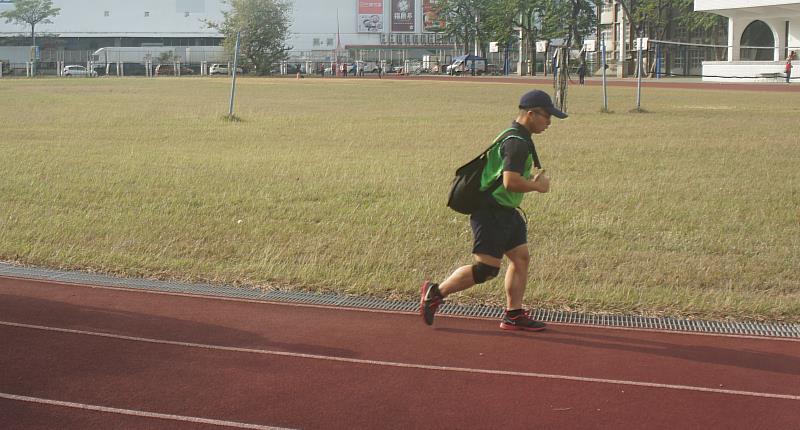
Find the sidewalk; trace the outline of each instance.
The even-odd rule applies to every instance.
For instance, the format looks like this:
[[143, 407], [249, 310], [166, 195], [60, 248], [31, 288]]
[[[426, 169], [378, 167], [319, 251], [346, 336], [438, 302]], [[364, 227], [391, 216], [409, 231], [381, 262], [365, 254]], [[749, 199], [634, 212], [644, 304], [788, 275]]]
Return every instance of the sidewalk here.
[[[667, 77], [659, 79], [651, 78], [642, 78], [642, 86], [653, 88], [713, 89], [782, 92], [800, 92], [800, 82], [793, 84], [787, 84], [783, 82], [761, 82], [757, 83], [747, 82], [707, 82], [698, 77]], [[426, 80], [464, 82], [528, 83], [543, 84], [553, 84], [553, 75], [521, 76], [514, 75], [504, 76], [460, 76], [438, 75], [386, 75], [386, 79], [409, 80]], [[634, 87], [639, 83], [636, 77], [620, 78], [615, 76], [606, 78], [608, 86]], [[602, 86], [602, 78], [595, 76], [585, 78], [586, 86]], [[578, 80], [575, 76], [570, 82], [570, 86], [578, 86]]]

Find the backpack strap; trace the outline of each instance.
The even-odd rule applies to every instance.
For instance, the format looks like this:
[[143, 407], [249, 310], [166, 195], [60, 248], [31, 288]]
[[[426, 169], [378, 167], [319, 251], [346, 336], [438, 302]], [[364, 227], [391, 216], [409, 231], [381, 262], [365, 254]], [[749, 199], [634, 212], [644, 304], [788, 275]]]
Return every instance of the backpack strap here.
[[[495, 145], [501, 145], [510, 139], [514, 138], [524, 140], [526, 140], [520, 136], [515, 134], [506, 135], [507, 133], [518, 130], [512, 127], [505, 130], [498, 135], [490, 147], [485, 150], [482, 156], [487, 156], [489, 151], [493, 149]], [[485, 190], [488, 194], [492, 194], [502, 183], [502, 172], [495, 181]], [[531, 140], [532, 156], [534, 166], [538, 169], [542, 168], [536, 149]]]
[[[519, 136], [513, 135], [509, 135], [503, 138], [506, 134], [512, 131], [516, 131], [516, 129], [512, 127], [507, 129], [502, 132], [496, 137], [491, 145], [483, 152], [482, 157], [488, 157], [488, 153], [497, 145], [501, 145], [507, 140], [515, 137], [519, 138]], [[502, 183], [502, 174], [500, 174], [495, 180], [484, 192], [490, 196]]]
[[[538, 169], [542, 168], [535, 146], [531, 139], [532, 157], [534, 166]], [[499, 143], [502, 144], [506, 141], [512, 138], [516, 138], [521, 140], [525, 140], [520, 135], [512, 134], [502, 139]], [[498, 139], [510, 131], [515, 131], [515, 128], [510, 128], [503, 132], [498, 138]]]

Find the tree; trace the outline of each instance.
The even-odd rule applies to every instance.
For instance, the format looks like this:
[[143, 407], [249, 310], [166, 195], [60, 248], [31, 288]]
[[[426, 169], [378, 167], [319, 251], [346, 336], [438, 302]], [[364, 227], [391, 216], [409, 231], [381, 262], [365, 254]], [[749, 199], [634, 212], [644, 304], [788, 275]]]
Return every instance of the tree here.
[[240, 52], [245, 61], [254, 66], [259, 74], [270, 74], [273, 64], [288, 59], [287, 53], [292, 47], [286, 46], [286, 42], [289, 37], [291, 5], [290, 0], [224, 0], [232, 9], [223, 12], [224, 21], [220, 23], [205, 21], [208, 26], [216, 29], [225, 36], [224, 46], [231, 54], [235, 48], [237, 33], [241, 33]]
[[499, 42], [504, 44], [511, 41], [519, 39], [518, 31], [521, 33], [522, 38], [519, 42], [526, 57], [531, 60], [532, 67], [527, 71], [531, 75], [535, 75], [535, 66], [536, 58], [535, 41], [540, 38], [541, 26], [541, 20], [548, 3], [552, 0], [497, 0], [488, 9], [489, 14], [486, 20], [492, 37]]
[[484, 33], [484, 28], [480, 27], [481, 17], [487, 15], [487, 6], [492, 0], [442, 0], [437, 5], [435, 10], [438, 15], [446, 21], [446, 25], [443, 33], [455, 39], [457, 45], [463, 45], [463, 54], [468, 53], [470, 45], [475, 42], [476, 38], [481, 39], [481, 33]]
[[[676, 7], [680, 13], [677, 23], [683, 26], [689, 31], [699, 30], [710, 35], [714, 45], [718, 45], [721, 43], [727, 43], [727, 40], [721, 40], [720, 37], [724, 36], [725, 32], [721, 31], [727, 24], [728, 18], [724, 17], [720, 15], [703, 12], [695, 12], [693, 6], [695, 1], [691, 0], [675, 0]], [[720, 61], [726, 48], [714, 48], [715, 60]]]
[[60, 12], [61, 8], [54, 8], [51, 0], [14, 0], [15, 8], [4, 12], [0, 13], [0, 17], [5, 18], [6, 23], [27, 24], [31, 26], [31, 32], [32, 46], [36, 46], [35, 33], [35, 26], [40, 23], [47, 24], [53, 22], [48, 18], [57, 16]]
[[166, 52], [163, 52], [159, 54], [156, 60], [158, 65], [159, 64], [167, 64], [174, 63], [176, 59], [174, 52], [170, 51]]
[[596, 11], [602, 0], [570, 0], [565, 2], [565, 8], [567, 9], [566, 26], [567, 40], [565, 45], [576, 47], [582, 46], [586, 35], [591, 34], [598, 24], [600, 18], [596, 16]]
[[[502, 43], [517, 39], [520, 31], [522, 38], [521, 43], [527, 58], [531, 59], [533, 65], [536, 61], [535, 42], [540, 39], [550, 40], [555, 39], [564, 39], [566, 46], [581, 46], [586, 34], [592, 33], [597, 24], [597, 18], [595, 12], [597, 5], [597, 0], [495, 0], [488, 9], [487, 23], [492, 38]], [[535, 75], [535, 70], [531, 66], [530, 74]]]
[[690, 30], [697, 30], [710, 31], [724, 22], [724, 18], [718, 15], [693, 11], [694, 0], [618, 0], [635, 33], [630, 36], [655, 38], [661, 40], [669, 38], [670, 31], [676, 25], [681, 25]]
[[[658, 40], [668, 40], [678, 25], [689, 31], [700, 30], [708, 34], [712, 37], [715, 44], [719, 42], [717, 38], [720, 33], [716, 30], [725, 23], [725, 18], [717, 15], [700, 12], [693, 12], [694, 0], [618, 0], [633, 29], [629, 35], [629, 42], [632, 47], [634, 37], [647, 37]], [[714, 49], [715, 55], [718, 60], [721, 56], [720, 49]], [[655, 62], [650, 61], [650, 72], [654, 72]], [[666, 61], [669, 70], [670, 62]]]

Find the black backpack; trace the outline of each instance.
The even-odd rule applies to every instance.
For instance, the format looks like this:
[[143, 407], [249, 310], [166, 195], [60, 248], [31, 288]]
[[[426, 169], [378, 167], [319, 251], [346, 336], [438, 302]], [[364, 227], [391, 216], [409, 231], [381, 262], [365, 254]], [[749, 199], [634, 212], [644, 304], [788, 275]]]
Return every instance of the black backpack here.
[[[460, 167], [456, 171], [447, 202], [447, 206], [456, 211], [463, 214], [472, 214], [486, 204], [491, 195], [502, 183], [502, 175], [498, 176], [492, 184], [485, 190], [481, 191], [481, 177], [487, 162], [488, 154], [496, 145], [500, 145], [510, 138], [521, 138], [517, 135], [508, 133], [517, 130], [513, 128], [509, 128], [501, 133], [489, 147], [474, 159]], [[532, 155], [536, 167], [541, 168], [535, 148]]]

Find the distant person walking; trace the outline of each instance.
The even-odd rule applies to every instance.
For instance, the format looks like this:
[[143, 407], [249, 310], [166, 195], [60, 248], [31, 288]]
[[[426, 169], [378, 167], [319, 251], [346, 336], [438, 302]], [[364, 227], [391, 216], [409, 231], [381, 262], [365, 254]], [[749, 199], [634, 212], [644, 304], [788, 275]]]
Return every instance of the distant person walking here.
[[585, 84], [586, 66], [585, 62], [581, 62], [578, 68], [578, 72], [579, 82], [580, 86]]
[[549, 95], [541, 90], [532, 90], [520, 98], [518, 115], [509, 128], [499, 135], [488, 155], [487, 163], [481, 178], [481, 189], [486, 190], [498, 179], [502, 178], [502, 183], [487, 198], [482, 207], [470, 215], [470, 222], [473, 234], [473, 248], [474, 264], [458, 268], [444, 281], [438, 284], [425, 281], [421, 288], [420, 311], [426, 324], [432, 325], [435, 313], [447, 296], [495, 278], [499, 274], [503, 256], [508, 257], [509, 262], [504, 281], [507, 300], [505, 313], [499, 326], [505, 330], [517, 330], [540, 331], [547, 327], [544, 323], [530, 319], [522, 304], [527, 282], [530, 256], [527, 241], [527, 222], [518, 209], [526, 192], [548, 193], [551, 184], [543, 169], [535, 174], [530, 170], [539, 163], [531, 135], [543, 133], [551, 124], [551, 115], [565, 119], [567, 114], [555, 108]]
[[786, 83], [790, 83], [791, 76], [792, 70], [792, 60], [791, 56], [787, 59], [785, 67]]

